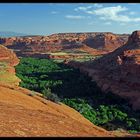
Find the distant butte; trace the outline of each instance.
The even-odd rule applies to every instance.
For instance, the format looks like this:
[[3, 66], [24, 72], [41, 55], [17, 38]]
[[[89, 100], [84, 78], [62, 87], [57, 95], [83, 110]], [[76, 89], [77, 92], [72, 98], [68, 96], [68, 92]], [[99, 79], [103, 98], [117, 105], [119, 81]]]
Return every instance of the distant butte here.
[[18, 37], [4, 38], [0, 38], [0, 44], [5, 45], [6, 47], [14, 50], [18, 56], [23, 55], [31, 55], [35, 53], [54, 52], [61, 50], [74, 49], [78, 49], [86, 51], [89, 53], [94, 54], [104, 54], [113, 51], [121, 46], [127, 42], [129, 35], [130, 34], [115, 34], [108, 32], [92, 32], [90, 33], [62, 33], [54, 34], [47, 36], [30, 36]]

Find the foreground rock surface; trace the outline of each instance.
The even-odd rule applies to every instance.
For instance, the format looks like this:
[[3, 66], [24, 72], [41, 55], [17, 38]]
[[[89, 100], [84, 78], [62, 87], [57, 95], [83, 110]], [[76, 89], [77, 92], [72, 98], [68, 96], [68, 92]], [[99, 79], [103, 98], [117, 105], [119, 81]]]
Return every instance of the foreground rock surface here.
[[22, 93], [29, 93], [32, 91], [25, 91], [25, 89], [14, 89], [14, 90], [4, 87], [0, 87], [0, 108], [1, 112], [0, 119], [0, 136], [94, 136], [112, 136], [114, 135], [110, 133], [112, 132], [107, 132], [107, 131], [96, 126], [95, 126], [73, 109], [63, 104], [59, 105], [49, 101], [43, 99], [36, 96], [32, 97]]

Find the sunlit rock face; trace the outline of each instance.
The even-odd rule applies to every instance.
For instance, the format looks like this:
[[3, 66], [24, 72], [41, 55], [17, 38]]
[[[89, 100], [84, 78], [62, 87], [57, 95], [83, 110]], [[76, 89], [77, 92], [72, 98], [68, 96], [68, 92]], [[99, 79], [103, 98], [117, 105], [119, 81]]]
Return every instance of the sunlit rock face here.
[[86, 46], [92, 49], [83, 49], [89, 53], [93, 51], [96, 55], [96, 51], [94, 50], [98, 50], [98, 53], [103, 53], [103, 52], [107, 53], [114, 50], [119, 47], [126, 43], [127, 40], [129, 35], [127, 34], [116, 34], [110, 33], [104, 32], [106, 33], [98, 32], [100, 33], [94, 32], [92, 33], [63, 33], [55, 34], [48, 36], [32, 36], [18, 37], [4, 38], [0, 38], [0, 44], [2, 44], [9, 48], [14, 50], [18, 55], [23, 54], [39, 53], [50, 52], [54, 52], [67, 49], [78, 49], [83, 47]]
[[8, 49], [2, 45], [0, 45], [0, 61], [4, 61], [8, 63], [9, 65], [14, 66], [18, 64], [19, 62], [19, 60], [16, 55], [13, 51]]
[[98, 86], [102, 88], [102, 90], [106, 92], [111, 91], [116, 94], [119, 95], [124, 98], [128, 99], [134, 110], [140, 110], [140, 60], [140, 31], [134, 31], [129, 38], [127, 43], [123, 45], [114, 51], [109, 53], [98, 59], [90, 62], [88, 62], [81, 64], [74, 62], [68, 63], [72, 66], [80, 68], [80, 70], [92, 77], [94, 81], [96, 81]]

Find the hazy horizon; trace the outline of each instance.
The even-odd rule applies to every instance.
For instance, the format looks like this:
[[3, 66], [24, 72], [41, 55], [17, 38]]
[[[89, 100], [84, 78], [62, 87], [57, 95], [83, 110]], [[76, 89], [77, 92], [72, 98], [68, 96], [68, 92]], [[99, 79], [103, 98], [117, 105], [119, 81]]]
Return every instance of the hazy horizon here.
[[57, 33], [67, 33], [98, 32], [111, 32], [117, 34], [130, 34], [134, 31], [139, 29], [140, 13], [139, 8], [140, 10], [140, 4], [128, 3], [71, 3], [43, 3], [45, 4], [37, 3], [11, 3], [13, 4], [8, 3], [2, 4], [1, 2], [0, 7], [0, 15], [1, 19], [0, 26], [0, 32], [14, 32], [32, 35], [49, 35]]
[[[30, 34], [32, 33], [29, 34], [20, 32], [6, 31], [0, 31], [0, 37], [2, 33], [4, 34], [17, 34], [19, 36], [21, 33], [21, 36], [47, 36], [55, 34], [60, 34], [58, 33], [63, 34], [63, 33], [65, 34], [68, 33], [66, 34], [73, 33], [94, 33], [94, 31], [92, 32], [93, 31], [85, 32], [56, 32], [56, 33], [41, 35], [43, 34]], [[108, 32], [109, 31], [105, 32], [98, 32], [97, 30], [97, 33], [107, 33], [120, 34], [132, 34], [130, 33], [122, 33]], [[10, 36], [11, 36], [12, 35], [10, 35]]]

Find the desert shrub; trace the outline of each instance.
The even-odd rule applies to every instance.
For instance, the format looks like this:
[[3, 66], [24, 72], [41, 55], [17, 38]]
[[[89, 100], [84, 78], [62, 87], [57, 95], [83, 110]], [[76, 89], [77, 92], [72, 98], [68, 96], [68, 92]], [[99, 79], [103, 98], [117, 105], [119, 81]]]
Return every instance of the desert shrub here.
[[137, 130], [128, 130], [128, 132], [134, 134], [132, 133], [137, 133]]
[[64, 103], [68, 105], [76, 110], [80, 113], [86, 118], [96, 125], [101, 126], [107, 129], [108, 130], [116, 130], [117, 128], [121, 128], [129, 130], [131, 129], [132, 130], [138, 131], [140, 127], [140, 126], [136, 119], [134, 118], [129, 118], [127, 114], [126, 113], [121, 111], [116, 105], [99, 105], [99, 106], [95, 108], [95, 107], [89, 105], [87, 101], [83, 99], [79, 100], [80, 99], [64, 99], [63, 102]]
[[48, 100], [52, 101], [56, 103], [59, 103], [60, 101], [59, 97], [55, 94], [51, 92], [51, 89], [49, 88], [45, 88], [43, 91], [43, 97], [47, 99]]

